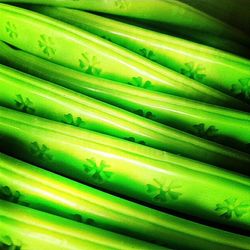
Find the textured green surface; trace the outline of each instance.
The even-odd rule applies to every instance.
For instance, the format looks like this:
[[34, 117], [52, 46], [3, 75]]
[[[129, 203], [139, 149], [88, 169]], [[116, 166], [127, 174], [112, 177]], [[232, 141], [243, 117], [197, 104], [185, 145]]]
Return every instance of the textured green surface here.
[[82, 11], [63, 8], [43, 7], [34, 7], [35, 10], [39, 12], [72, 24], [98, 35], [108, 40], [123, 46], [151, 60], [159, 63], [165, 66], [183, 74], [193, 79], [249, 102], [250, 102], [250, 61], [221, 51], [188, 41], [171, 36], [166, 35], [110, 19]]
[[[109, 80], [101, 79], [97, 77], [88, 75], [53, 63], [27, 53], [23, 51], [13, 49], [0, 41], [0, 61], [10, 66], [55, 83], [97, 99], [117, 106], [149, 119], [154, 120], [198, 136], [249, 152], [250, 138], [250, 118], [249, 114], [238, 111], [196, 102], [191, 100], [151, 91]], [[127, 136], [128, 139], [135, 141], [134, 136]], [[78, 119], [79, 126], [82, 122]], [[142, 139], [138, 140], [142, 143]]]
[[[191, 0], [101, 0], [97, 1], [89, 0], [0, 0], [0, 131], [0, 160], [0, 250], [41, 250], [60, 249], [64, 250], [133, 249], [158, 249], [219, 250], [250, 249], [250, 153], [250, 107], [250, 68], [249, 53], [250, 38], [240, 30], [246, 18], [248, 4], [235, 9], [234, 14], [241, 10], [242, 16], [228, 18], [234, 2], [240, 5], [246, 0], [233, 0], [226, 6], [224, 0], [213, 5], [213, 0], [192, 0], [197, 9], [183, 3]], [[221, 48], [234, 54], [227, 53], [213, 48]], [[239, 29], [222, 22], [220, 18], [235, 26]], [[82, 10], [91, 10], [96, 14], [91, 14]], [[55, 7], [43, 6], [38, 3]]]
[[70, 7], [118, 15], [136, 18], [143, 20], [164, 24], [167, 26], [173, 26], [174, 29], [187, 33], [194, 31], [198, 31], [210, 33], [220, 37], [223, 37], [238, 41], [243, 44], [248, 44], [249, 38], [239, 30], [233, 27], [186, 4], [173, 0], [143, 0], [139, 1], [129, 0], [108, 0], [110, 1], [100, 0], [97, 2], [90, 0], [62, 1], [34, 0], [4, 0], [0, 2], [14, 2], [42, 4], [60, 6]]
[[121, 235], [81, 223], [76, 222], [43, 212], [8, 202], [0, 200], [0, 225], [1, 223], [0, 240], [3, 245], [3, 249], [22, 249], [26, 250], [41, 249], [70, 249], [74, 250], [85, 249], [94, 249], [98, 250], [105, 249], [141, 249], [145, 250], [156, 249], [167, 249], [162, 247]]
[[[108, 148], [102, 140], [96, 141], [91, 131], [86, 131], [66, 125], [7, 109], [1, 108], [1, 128], [2, 142], [1, 149], [32, 163], [77, 180], [81, 182], [88, 183], [153, 204], [157, 206], [170, 208], [185, 213], [222, 223], [229, 224], [249, 230], [250, 221], [249, 188], [249, 179], [236, 174], [231, 177], [227, 177], [227, 171], [222, 174], [211, 173], [196, 169], [181, 166], [173, 161], [169, 162], [156, 159], [147, 155], [147, 147], [140, 146], [146, 150], [144, 155], [132, 151], [137, 145], [128, 142], [128, 148], [121, 149], [115, 146], [112, 138], [106, 138], [110, 143]], [[243, 214], [233, 213], [229, 217], [224, 214], [239, 206]], [[223, 204], [231, 201], [228, 207]], [[75, 135], [82, 133], [82, 137]]]
[[[90, 0], [65, 1], [31, 0], [4, 0], [0, 2], [12, 2], [40, 4], [59, 6], [69, 7], [112, 14], [119, 16], [127, 17], [147, 23], [163, 30], [174, 32], [177, 36], [179, 35], [188, 37], [195, 41], [226, 50], [243, 54], [247, 52], [249, 57], [249, 50], [241, 44], [248, 46], [250, 41], [248, 36], [238, 29], [202, 12], [188, 5], [175, 0], [142, 0], [138, 1], [130, 0], [111, 0], [107, 1], [103, 0], [99, 0], [98, 2]], [[224, 5], [225, 12], [223, 8], [223, 13], [228, 12], [231, 6], [228, 0], [226, 5]], [[240, 5], [244, 5], [243, 9], [247, 9], [248, 5], [236, 2]], [[213, 13], [218, 10], [213, 10], [217, 7], [212, 7]], [[220, 6], [226, 3], [221, 1]], [[231, 21], [235, 19], [230, 16]], [[209, 1], [206, 5], [211, 5]]]
[[210, 141], [155, 122], [91, 98], [66, 89], [60, 86], [31, 76], [0, 64], [1, 79], [2, 83], [2, 94], [0, 98], [0, 104], [4, 106], [39, 116], [73, 125], [74, 126], [92, 130], [130, 140], [156, 148], [164, 150], [212, 164], [245, 173], [249, 173], [248, 165], [250, 164], [250, 155]]
[[[118, 81], [130, 84], [136, 84], [146, 88], [198, 100], [209, 103], [220, 104], [231, 102], [241, 106], [241, 103], [231, 97], [209, 87], [199, 83], [194, 80], [175, 72], [160, 65], [156, 64], [145, 58], [111, 43], [107, 42], [103, 39], [92, 34], [75, 27], [50, 18], [40, 14], [5, 4], [0, 4], [0, 11], [1, 17], [0, 30], [1, 40], [46, 59], [66, 66], [83, 72]], [[13, 31], [9, 32], [11, 24]], [[27, 32], [31, 35], [27, 38]]]
[[176, 217], [115, 197], [49, 172], [20, 161], [6, 155], [0, 153], [1, 183], [0, 194], [3, 199], [16, 203], [62, 216], [79, 222], [106, 229], [123, 233], [146, 240], [151, 240], [175, 249], [199, 249], [201, 243], [205, 249], [210, 249], [216, 247], [216, 249], [230, 249], [230, 246], [241, 249], [247, 246], [248, 239], [242, 236], [211, 228]]

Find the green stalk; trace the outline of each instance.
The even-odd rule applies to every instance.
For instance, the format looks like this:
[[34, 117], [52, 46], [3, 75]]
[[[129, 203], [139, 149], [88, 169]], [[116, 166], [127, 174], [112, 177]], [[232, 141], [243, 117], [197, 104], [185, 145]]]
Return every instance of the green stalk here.
[[194, 7], [195, 8], [207, 13], [213, 16], [242, 30], [245, 30], [249, 35], [249, 31], [250, 15], [249, 17], [250, 2], [247, 0], [230, 1], [226, 0], [214, 1], [216, 0], [181, 0], [181, 1]]
[[66, 219], [53, 215], [15, 204], [1, 200], [0, 201], [0, 213], [1, 223], [0, 240], [4, 249], [68, 249], [72, 250], [87, 249], [99, 250], [106, 249], [143, 249], [147, 250], [154, 249], [167, 249], [165, 248], [138, 240], [101, 229], [91, 226]]
[[242, 44], [248, 44], [250, 40], [248, 36], [243, 33], [239, 30], [217, 19], [186, 4], [174, 0], [143, 0], [139, 1], [129, 0], [99, 0], [98, 2], [90, 0], [66, 1], [30, 0], [5, 0], [1, 2], [9, 2], [30, 3], [52, 5], [77, 8], [87, 10], [112, 14], [135, 18], [152, 23], [161, 24], [166, 27], [172, 26], [176, 30], [181, 29], [182, 31], [186, 29], [186, 33], [192, 33], [192, 30], [204, 32], [231, 39], [237, 41]]
[[[13, 155], [30, 163], [37, 165], [81, 182], [87, 183], [164, 208], [168, 208], [205, 219], [249, 230], [250, 219], [249, 190], [249, 178], [228, 172], [224, 169], [224, 175], [215, 169], [212, 174], [208, 171], [185, 167], [178, 165], [179, 156], [175, 156], [176, 161], [169, 162], [156, 159], [147, 155], [150, 151], [144, 145], [145, 151], [144, 155], [137, 153], [135, 144], [127, 142], [129, 147], [121, 149], [116, 146], [111, 138], [105, 138], [110, 142], [109, 146], [102, 141], [93, 140], [95, 136], [91, 131], [86, 131], [63, 124], [11, 110], [1, 108], [1, 133], [2, 137], [1, 150]], [[82, 133], [82, 137], [76, 137]]]
[[178, 154], [215, 165], [220, 166], [244, 173], [248, 173], [247, 165], [250, 164], [250, 155], [222, 145], [203, 139], [155, 122], [102, 102], [79, 94], [55, 84], [34, 77], [7, 67], [0, 64], [0, 77], [2, 84], [2, 94], [0, 98], [0, 105], [37, 115], [46, 118], [70, 124], [78, 127], [92, 130], [130, 140], [156, 148]]
[[[244, 58], [249, 58], [250, 54], [250, 50], [248, 46], [240, 44], [237, 42], [224, 37], [218, 37], [218, 35], [209, 33], [202, 31], [193, 30], [193, 29], [180, 28], [177, 30], [175, 26], [165, 25], [160, 23], [144, 22], [137, 19], [133, 19], [125, 17], [108, 14], [98, 13], [98, 16], [102, 16], [125, 23], [140, 27], [149, 30], [153, 30], [159, 33], [181, 38], [187, 40], [207, 46], [215, 48], [241, 56], [246, 57]], [[24, 8], [33, 9], [39, 7], [38, 5], [32, 5], [28, 6], [24, 4], [22, 5]]]
[[[51, 127], [51, 121], [45, 120], [47, 119], [42, 119], [43, 125], [44, 128], [49, 129], [57, 133], [61, 133], [78, 139], [85, 140], [88, 138], [88, 140], [101, 143], [105, 147], [110, 147], [111, 144], [113, 148], [124, 151], [130, 154], [138, 155], [143, 157], [147, 156], [147, 158], [153, 159], [159, 161], [165, 162], [169, 164], [174, 164], [191, 170], [200, 172], [205, 174], [212, 175], [217, 177], [229, 179], [233, 181], [240, 182], [241, 184], [250, 186], [248, 178], [240, 177], [232, 172], [223, 170], [223, 169], [210, 165], [187, 158], [181, 157], [179, 154], [178, 157], [174, 154], [148, 147], [146, 147], [143, 145], [133, 143], [125, 140], [121, 140], [117, 138], [86, 130], [81, 130], [81, 133], [79, 133], [79, 129], [72, 126], [65, 126], [60, 123], [53, 123], [53, 127]], [[24, 114], [20, 112], [15, 112], [13, 117], [13, 110], [11, 110], [12, 115], [10, 116], [15, 122], [15, 118], [18, 121], [24, 121], [25, 123], [29, 123], [30, 119], [33, 118], [32, 122], [36, 121], [35, 117], [31, 116], [24, 116]], [[7, 110], [2, 108], [1, 110]], [[10, 115], [10, 113], [7, 114]]]
[[146, 90], [133, 86], [128, 86], [124, 84], [104, 79], [100, 80], [99, 78], [82, 73], [45, 60], [22, 51], [11, 48], [0, 41], [0, 61], [13, 67], [49, 81], [54, 82], [70, 89], [111, 104], [164, 124], [207, 139], [213, 140], [226, 145], [248, 152], [250, 141], [250, 119], [249, 114], [216, 106], [196, 102], [188, 99], [180, 98], [174, 96]]
[[[241, 102], [207, 86], [201, 84], [189, 78], [168, 69], [136, 54], [104, 40], [92, 34], [65, 23], [28, 10], [4, 4], [0, 4], [0, 13], [1, 17], [0, 30], [1, 40], [46, 59], [80, 71], [106, 78], [154, 90], [165, 92], [172, 94], [215, 104], [224, 104], [231, 102], [239, 107], [244, 106]], [[27, 33], [31, 34], [27, 39]]]
[[59, 19], [102, 37], [144, 56], [149, 59], [207, 85], [231, 95], [239, 97], [246, 101], [250, 101], [250, 60], [245, 59], [213, 48], [211, 48], [182, 39], [152, 31], [128, 24], [82, 11], [64, 8], [44, 7], [45, 6], [37, 7], [36, 6], [32, 9], [44, 14]]
[[36, 167], [0, 153], [1, 183], [0, 195], [6, 200], [74, 220], [97, 227], [116, 232], [120, 232], [143, 240], [150, 241], [176, 249], [200, 249], [201, 243], [204, 249], [229, 249], [232, 247], [239, 249], [244, 249], [247, 245], [248, 239], [245, 237], [202, 225], [154, 210], [105, 193]]

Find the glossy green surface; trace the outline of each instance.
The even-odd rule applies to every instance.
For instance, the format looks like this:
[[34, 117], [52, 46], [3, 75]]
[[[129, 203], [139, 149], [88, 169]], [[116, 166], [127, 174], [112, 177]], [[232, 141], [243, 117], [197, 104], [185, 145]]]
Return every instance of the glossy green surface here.
[[[0, 0], [0, 105], [0, 126], [0, 250], [52, 250], [144, 249], [217, 250], [250, 249], [250, 155], [242, 151], [249, 151], [250, 141], [250, 114], [238, 110], [249, 110], [249, 105], [243, 102], [249, 101], [249, 77], [250, 61], [217, 50], [151, 31], [150, 25], [175, 31], [174, 35], [217, 44], [237, 53], [235, 49], [250, 45], [250, 38], [234, 28], [176, 0], [98, 0], [47, 1], [43, 0], [16, 0], [20, 3], [29, 2], [60, 6], [68, 6], [100, 12], [114, 20], [120, 20], [123, 24], [77, 10], [19, 4], [25, 9], [1, 3], [14, 0]], [[125, 24], [130, 23], [128, 16], [132, 18], [131, 24], [142, 21], [140, 28]], [[229, 148], [211, 141], [222, 140]], [[25, 71], [29, 75], [8, 67], [3, 64]]]
[[129, 112], [72, 91], [55, 84], [40, 79], [15, 70], [0, 64], [0, 77], [2, 84], [2, 94], [0, 98], [0, 104], [4, 106], [50, 119], [66, 123], [75, 126], [100, 132], [146, 145], [178, 154], [215, 165], [224, 167], [233, 170], [249, 174], [250, 155], [208, 140], [186, 133], [139, 116]]
[[89, 96], [111, 104], [148, 118], [207, 139], [216, 141], [235, 148], [249, 152], [250, 136], [250, 115], [239, 111], [227, 109], [218, 106], [214, 106], [174, 96], [151, 91], [109, 80], [101, 79], [97, 77], [88, 75], [50, 62], [22, 51], [13, 49], [0, 41], [0, 62], [44, 79], [61, 85], [65, 87]]
[[195, 80], [239, 98], [246, 101], [250, 102], [250, 60], [244, 59], [231, 54], [175, 37], [166, 35], [138, 27], [107, 18], [82, 11], [64, 8], [42, 7], [34, 7], [33, 9], [39, 12], [61, 20], [77, 26], [81, 28], [127, 48], [151, 60], [185, 75]]
[[[70, 25], [34, 12], [11, 6], [4, 4], [0, 4], [0, 13], [1, 17], [0, 30], [1, 40], [46, 59], [80, 71], [101, 77], [115, 80], [148, 89], [155, 90], [206, 102], [222, 105], [231, 102], [240, 107], [244, 106], [242, 103], [235, 99], [185, 76], [177, 73], [125, 49], [116, 45], [112, 44], [97, 36]], [[29, 32], [29, 37], [26, 36]]]
[[[249, 179], [238, 175], [236, 175], [232, 172], [223, 170], [223, 169], [210, 165], [187, 158], [182, 157], [179, 155], [172, 154], [165, 151], [158, 150], [150, 147], [145, 147], [144, 145], [132, 143], [126, 140], [121, 140], [117, 138], [102, 134], [91, 131], [91, 133], [87, 130], [81, 130], [81, 133], [79, 133], [79, 129], [72, 126], [66, 126], [62, 125], [64, 124], [52, 122], [54, 127], [51, 127], [51, 122], [42, 118], [43, 122], [43, 128], [52, 130], [51, 129], [55, 132], [60, 133], [74, 137], [78, 139], [84, 140], [89, 139], [87, 140], [100, 142], [105, 147], [110, 147], [111, 144], [113, 148], [128, 152], [129, 154], [133, 154], [138, 155], [152, 159], [164, 162], [171, 164], [175, 164], [188, 169], [215, 176], [232, 180], [238, 182], [245, 185], [249, 185]], [[12, 119], [22, 120], [28, 123], [32, 116], [24, 116], [22, 113], [11, 111], [14, 112], [14, 116], [9, 114]], [[33, 119], [34, 121], [37, 119]]]
[[3, 249], [25, 249], [29, 250], [37, 249], [41, 250], [46, 249], [70, 249], [74, 250], [87, 249], [93, 250], [112, 249], [141, 249], [145, 250], [158, 249], [166, 249], [166, 248], [155, 245], [131, 238], [81, 223], [76, 222], [43, 212], [8, 202], [0, 200], [0, 223], [1, 227], [0, 236], [0, 240], [3, 245]]
[[172, 27], [172, 29], [192, 35], [192, 31], [197, 31], [215, 34], [216, 36], [223, 37], [238, 41], [239, 43], [247, 45], [250, 40], [246, 35], [232, 26], [231, 26], [188, 5], [179, 1], [171, 0], [142, 0], [138, 1], [130, 0], [99, 0], [97, 4], [96, 1], [88, 0], [67, 1], [29, 0], [4, 0], [1, 2], [13, 2], [30, 3], [52, 5], [70, 7], [106, 13], [130, 17], [136, 18], [147, 21], [152, 23], [161, 24], [167, 28]]
[[[2, 139], [1, 150], [7, 152], [24, 160], [76, 180], [98, 186], [102, 188], [162, 207], [165, 207], [205, 219], [250, 230], [250, 207], [249, 203], [250, 185], [249, 178], [225, 171], [221, 172], [215, 168], [213, 172], [208, 169], [202, 169], [202, 164], [200, 171], [194, 167], [183, 167], [178, 164], [179, 156], [172, 157], [172, 161], [157, 160], [152, 150], [152, 157], [150, 157], [150, 149], [142, 145], [140, 154], [136, 144], [127, 142], [127, 147], [119, 148], [111, 137], [101, 136], [91, 132], [41, 118], [3, 108], [1, 108], [1, 133]], [[144, 147], [145, 153], [141, 154]]]
[[168, 246], [175, 249], [199, 249], [201, 243], [205, 249], [217, 248], [215, 249], [230, 249], [230, 246], [241, 249], [247, 246], [249, 240], [245, 237], [198, 224], [151, 209], [108, 194], [78, 183], [47, 171], [41, 169], [3, 154], [0, 154], [0, 173], [1, 179], [0, 196], [6, 200], [58, 215], [97, 227], [100, 227], [108, 230], [120, 232], [136, 237]]

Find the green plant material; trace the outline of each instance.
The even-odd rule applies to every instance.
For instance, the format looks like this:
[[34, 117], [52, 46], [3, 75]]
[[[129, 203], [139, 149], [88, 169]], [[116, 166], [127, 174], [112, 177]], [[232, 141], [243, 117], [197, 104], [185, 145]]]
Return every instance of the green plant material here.
[[[43, 58], [83, 72], [100, 76], [100, 77], [114, 80], [130, 84], [133, 80], [137, 79], [136, 84], [140, 81], [139, 85], [146, 87], [151, 90], [155, 90], [206, 102], [220, 105], [225, 105], [230, 102], [239, 107], [245, 106], [236, 99], [224, 94], [221, 92], [199, 83], [194, 80], [175, 72], [121, 47], [106, 41], [102, 38], [65, 23], [37, 13], [10, 5], [0, 4], [0, 11], [1, 17], [0, 30], [1, 40], [9, 43], [19, 48]], [[16, 27], [17, 38], [13, 39], [6, 30], [7, 21]], [[27, 33], [30, 34], [27, 42]]]
[[[50, 214], [15, 204], [1, 200], [0, 201], [0, 223], [1, 227], [0, 236], [0, 243], [1, 249], [21, 250], [24, 249], [66, 249], [76, 250], [83, 249], [132, 249], [143, 249], [147, 250], [154, 249], [167, 249], [165, 248], [142, 241], [108, 231], [88, 225], [70, 220]], [[236, 234], [234, 238], [238, 238]]]
[[[250, 220], [250, 213], [248, 212], [239, 217], [233, 216], [229, 219], [225, 219], [217, 209], [217, 205], [232, 197], [236, 198], [238, 202], [248, 202], [250, 186], [249, 178], [214, 167], [210, 167], [176, 155], [172, 155], [130, 142], [112, 138], [75, 127], [4, 108], [1, 108], [1, 124], [0, 129], [2, 137], [1, 150], [26, 161], [84, 183], [88, 183], [120, 194], [164, 208], [168, 208], [205, 219], [227, 224], [249, 230]], [[50, 158], [42, 157], [32, 150], [35, 142], [41, 150], [43, 144], [47, 149], [46, 153], [50, 155]]]
[[130, 236], [149, 241], [176, 249], [199, 249], [201, 243], [204, 249], [227, 249], [231, 246], [240, 249], [244, 249], [244, 245], [247, 244], [247, 238], [242, 236], [230, 233], [209, 227], [186, 220], [122, 199], [78, 183], [45, 170], [41, 169], [3, 154], [0, 154], [1, 183], [10, 189], [21, 191], [21, 201], [28, 203], [32, 208], [58, 215], [86, 224], [112, 231], [130, 235]]
[[[0, 77], [2, 84], [2, 94], [0, 98], [0, 104], [3, 106], [23, 111], [16, 103], [15, 99], [18, 94], [24, 99], [29, 99], [32, 103], [33, 113], [38, 116], [66, 123], [121, 138], [134, 138], [134, 142], [139, 142], [155, 148], [168, 151], [198, 160], [244, 173], [248, 173], [247, 165], [250, 164], [250, 155], [222, 145], [186, 133], [139, 116], [124, 110], [99, 101], [64, 88], [58, 85], [36, 78], [3, 65], [0, 65]], [[49, 155], [43, 155], [47, 149], [44, 145], [33, 145], [38, 155], [49, 158]]]
[[240, 44], [234, 41], [221, 37], [220, 37], [215, 34], [212, 34], [201, 32], [191, 30], [192, 34], [186, 32], [184, 28], [181, 32], [181, 30], [178, 30], [178, 34], [176, 33], [175, 32], [173, 28], [168, 31], [166, 27], [166, 31], [162, 30], [155, 30], [161, 32], [182, 38], [186, 40], [189, 40], [196, 43], [202, 44], [206, 46], [212, 47], [229, 53], [232, 54], [240, 56], [244, 58], [250, 58], [250, 50], [249, 46]]
[[245, 30], [249, 35], [249, 31], [250, 15], [249, 17], [250, 2], [247, 0], [232, 1], [224, 0], [217, 1], [211, 0], [181, 0], [181, 1], [190, 5], [197, 9], [198, 9], [211, 15], [232, 25], [237, 27], [242, 30]]
[[77, 26], [87, 31], [109, 39], [113, 42], [140, 54], [145, 57], [171, 69], [181, 73], [195, 80], [234, 96], [241, 98], [242, 100], [250, 102], [250, 61], [222, 51], [189, 41], [149, 30], [104, 17], [82, 11], [64, 8], [46, 7], [34, 7], [34, 10]]
[[[250, 122], [249, 114], [238, 111], [196, 102], [191, 100], [151, 91], [109, 80], [101, 79], [58, 65], [22, 51], [13, 49], [5, 44], [0, 42], [0, 61], [10, 66], [58, 84], [81, 93], [127, 110], [139, 115], [193, 134], [233, 147], [249, 152], [250, 132], [249, 130]], [[74, 119], [71, 114], [67, 114], [64, 118], [63, 122], [77, 126], [84, 127], [86, 125], [80, 117]], [[123, 138], [142, 144], [147, 144], [144, 140], [136, 138], [132, 136], [125, 137]]]
[[211, 16], [180, 1], [158, 0], [143, 0], [139, 1], [129, 0], [111, 0], [107, 1], [103, 0], [99, 0], [98, 4], [90, 0], [66, 1], [30, 0], [4, 0], [0, 2], [10, 2], [29, 3], [51, 5], [68, 7], [112, 14], [138, 19], [144, 21], [169, 29], [169, 27], [184, 34], [192, 35], [193, 31], [212, 34], [221, 37], [237, 41], [241, 44], [248, 44], [250, 40], [248, 36], [238, 29]]
[[[120, 138], [112, 137], [91, 131], [81, 130], [81, 133], [72, 126], [62, 127], [62, 124], [54, 122], [52, 127], [44, 121], [47, 121], [43, 119], [44, 124], [42, 125], [49, 128], [56, 132], [63, 132], [64, 134], [69, 135], [78, 139], [84, 140], [87, 138], [92, 141], [96, 141], [99, 142], [106, 147], [110, 147], [110, 144], [114, 148], [145, 157], [146, 156], [151, 159], [158, 160], [172, 164], [173, 163], [188, 169], [201, 172], [205, 174], [209, 174], [239, 182], [245, 185], [249, 185], [248, 179], [242, 178], [238, 178], [238, 176], [231, 173], [220, 168], [215, 167], [204, 163], [192, 160], [189, 158], [185, 158], [178, 155], [178, 157], [174, 154], [148, 147], [142, 146], [146, 143], [142, 141], [136, 141], [140, 144], [135, 144], [128, 141], [136, 142], [132, 136], [126, 139], [129, 141], [123, 140], [118, 139]], [[14, 118], [23, 120], [25, 117], [23, 113], [16, 112]], [[40, 145], [37, 143], [31, 143], [32, 151], [34, 153], [34, 145], [38, 145], [40, 149]], [[53, 159], [49, 153], [49, 159]], [[48, 153], [49, 148], [46, 146], [47, 152]], [[30, 117], [25, 116], [30, 120]], [[10, 112], [14, 112], [13, 110]], [[44, 146], [41, 147], [45, 148]], [[25, 121], [28, 122], [28, 120]]]

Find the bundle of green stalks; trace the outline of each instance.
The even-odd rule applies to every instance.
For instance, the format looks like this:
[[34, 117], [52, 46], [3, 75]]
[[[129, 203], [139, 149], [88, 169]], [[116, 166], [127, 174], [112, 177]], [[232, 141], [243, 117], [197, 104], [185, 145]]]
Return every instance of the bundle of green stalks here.
[[[0, 228], [0, 250], [41, 250], [60, 249], [64, 250], [131, 249], [145, 250], [158, 249], [219, 250], [250, 249], [250, 71], [249, 48], [250, 38], [244, 22], [248, 17], [236, 15], [235, 24], [229, 18], [222, 5], [209, 0], [210, 6], [195, 0], [144, 0], [140, 1], [124, 0], [99, 1], [83, 0], [64, 1], [26, 0], [0, 0]], [[218, 6], [218, 10], [212, 13], [211, 6]], [[238, 4], [231, 4], [230, 11]]]

